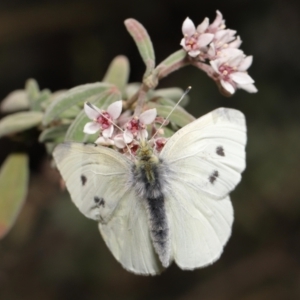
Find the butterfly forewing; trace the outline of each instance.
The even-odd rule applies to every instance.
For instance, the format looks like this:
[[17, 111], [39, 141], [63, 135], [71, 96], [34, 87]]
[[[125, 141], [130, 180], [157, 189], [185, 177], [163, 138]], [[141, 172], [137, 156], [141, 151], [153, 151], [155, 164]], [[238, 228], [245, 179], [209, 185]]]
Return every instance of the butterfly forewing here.
[[241, 173], [245, 167], [245, 158], [246, 128], [244, 116], [242, 113], [236, 110], [224, 108], [219, 108], [184, 127], [174, 134], [167, 143], [162, 151], [160, 156], [169, 166], [173, 176], [198, 192], [216, 199], [223, 199], [229, 192], [233, 190], [241, 178]]
[[74, 203], [85, 216], [103, 223], [107, 223], [110, 219], [113, 212], [126, 191], [126, 187], [127, 177], [130, 170], [130, 161], [124, 156], [115, 151], [105, 147], [96, 147], [92, 145], [86, 145], [78, 143], [65, 143], [57, 146], [53, 154], [57, 166], [66, 184], [68, 190]]

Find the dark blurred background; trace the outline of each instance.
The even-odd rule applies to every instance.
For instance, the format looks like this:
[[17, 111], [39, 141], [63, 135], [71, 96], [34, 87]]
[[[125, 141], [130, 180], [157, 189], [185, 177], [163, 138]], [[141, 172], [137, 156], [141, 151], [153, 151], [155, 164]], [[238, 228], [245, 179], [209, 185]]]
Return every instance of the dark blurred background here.
[[173, 265], [158, 277], [140, 277], [127, 272], [116, 262], [101, 238], [95, 223], [85, 218], [71, 202], [67, 194], [60, 191], [58, 173], [50, 167], [50, 160], [46, 155], [42, 145], [27, 143], [24, 147], [1, 138], [0, 158], [2, 163], [9, 152], [25, 147], [31, 158], [31, 178], [28, 199], [14, 228], [0, 243], [0, 299], [50, 300], [103, 299], [235, 299], [254, 300], [300, 299], [300, 108], [300, 61], [299, 57], [300, 41], [300, 1], [241, 0], [221, 1], [178, 0], [168, 1], [118, 0], [105, 1], [77, 0], [71, 1], [1, 0], [0, 5], [0, 100], [13, 90], [23, 88], [26, 79], [35, 78], [42, 88], [48, 88], [54, 91], [101, 80], [110, 61], [118, 54], [124, 54], [129, 58], [131, 65], [130, 81], [140, 81], [144, 71], [144, 67], [134, 43], [123, 25], [125, 19], [131, 17], [140, 21], [147, 29], [153, 41], [158, 62], [179, 48], [182, 21], [188, 16], [198, 25], [206, 15], [213, 21], [217, 8], [223, 13], [228, 28], [237, 30], [243, 41], [242, 48], [246, 54], [254, 56], [254, 62], [249, 72], [256, 82], [259, 93], [249, 94], [240, 90], [231, 98], [225, 98], [219, 94], [217, 87], [205, 74], [192, 67], [185, 68], [171, 75], [162, 81], [159, 87], [181, 86], [184, 90], [188, 85], [193, 86], [190, 96], [192, 100], [187, 109], [197, 117], [220, 106], [237, 108], [246, 115], [248, 127], [247, 166], [242, 181], [231, 196], [235, 211], [235, 219], [232, 236], [228, 243], [220, 260], [211, 266], [190, 272], [181, 270]]

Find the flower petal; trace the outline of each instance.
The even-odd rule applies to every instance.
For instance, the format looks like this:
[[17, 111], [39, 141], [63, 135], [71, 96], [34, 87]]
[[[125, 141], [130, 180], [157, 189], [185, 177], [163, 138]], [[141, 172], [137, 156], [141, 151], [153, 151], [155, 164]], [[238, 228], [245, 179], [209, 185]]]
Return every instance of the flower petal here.
[[215, 46], [214, 43], [211, 43], [209, 46], [207, 53], [211, 58], [215, 56], [216, 52], [215, 50]]
[[219, 67], [218, 60], [212, 60], [214, 61], [210, 61], [210, 64], [215, 72], [218, 74], [221, 73], [219, 71]]
[[102, 136], [100, 136], [95, 142], [95, 144], [99, 144], [105, 146], [109, 146], [114, 145], [114, 141], [108, 138], [106, 138]]
[[227, 59], [230, 59], [236, 56], [243, 55], [243, 51], [239, 49], [233, 48], [226, 48], [221, 50], [222, 54], [222, 56], [225, 56], [229, 58]]
[[120, 115], [122, 111], [122, 100], [120, 100], [115, 102], [108, 106], [107, 111], [112, 118], [113, 119], [117, 119]]
[[243, 89], [248, 92], [251, 93], [256, 93], [258, 91], [256, 87], [255, 88], [254, 84], [246, 84], [244, 85], [238, 85], [238, 88]]
[[[182, 38], [180, 44], [181, 46], [185, 48], [186, 46], [185, 43], [185, 38]], [[186, 50], [187, 49], [185, 49], [185, 50]]]
[[238, 69], [240, 71], [246, 71], [251, 65], [253, 60], [253, 56], [248, 56], [239, 64]]
[[187, 53], [192, 57], [195, 57], [199, 55], [200, 53], [200, 51], [198, 50], [192, 50]]
[[190, 36], [194, 34], [196, 30], [195, 26], [191, 19], [187, 17], [183, 23], [182, 27], [182, 31], [183, 35], [187, 35]]
[[139, 117], [140, 122], [144, 124], [150, 124], [155, 120], [157, 113], [156, 109], [154, 108], [152, 109], [150, 109], [143, 112]]
[[235, 90], [235, 87], [234, 89], [233, 85], [226, 81], [222, 80], [220, 82], [222, 86], [225, 90], [231, 94], [234, 94]]
[[112, 136], [114, 128], [113, 125], [110, 125], [110, 126], [102, 131], [102, 133], [103, 137], [108, 138], [110, 138]]
[[131, 143], [133, 139], [133, 135], [131, 131], [126, 129], [124, 132], [123, 137], [124, 137], [124, 141], [126, 144]]
[[242, 41], [238, 35], [235, 40], [229, 43], [228, 47], [235, 48], [239, 48], [242, 43]]
[[114, 142], [115, 146], [121, 149], [123, 149], [126, 145], [126, 144], [124, 140], [123, 135], [119, 134], [114, 137]]
[[209, 23], [209, 19], [206, 17], [203, 21], [202, 23], [197, 26], [197, 32], [200, 33], [204, 33], [205, 31], [208, 27]]
[[220, 30], [216, 32], [214, 38], [215, 36], [215, 40], [219, 41], [220, 40], [225, 36], [227, 35], [227, 30]]
[[100, 114], [99, 113], [98, 108], [92, 104], [88, 104], [85, 102], [84, 106], [84, 110], [87, 116], [92, 120], [94, 120], [98, 118]]
[[213, 40], [214, 36], [215, 35], [208, 33], [204, 33], [206, 34], [201, 34], [198, 39], [197, 44], [199, 48], [205, 47], [206, 46]]
[[224, 23], [223, 17], [220, 11], [217, 10], [216, 13], [216, 17], [212, 24], [209, 27], [210, 30], [217, 30], [219, 26], [223, 23]]
[[247, 73], [243, 72], [235, 72], [229, 75], [229, 77], [236, 83], [241, 85], [254, 83], [254, 81]]
[[88, 122], [84, 127], [83, 132], [89, 134], [93, 134], [100, 130], [101, 129], [101, 125], [99, 123], [93, 122]]
[[224, 44], [228, 45], [228, 43], [232, 42], [235, 38], [235, 36], [234, 36], [236, 32], [237, 31], [227, 30], [226, 31], [226, 35], [223, 36], [221, 40], [220, 38], [219, 42], [222, 44], [220, 45], [226, 45]]
[[[242, 61], [243, 61], [245, 57], [244, 54], [239, 54], [241, 55], [233, 55], [233, 56], [228, 58], [228, 63], [231, 67], [235, 67], [238, 71], [239, 68], [238, 67]], [[237, 50], [239, 49], [235, 49], [235, 51], [236, 50]], [[234, 49], [234, 48], [231, 49], [234, 50]]]
[[140, 130], [137, 135], [137, 138], [140, 140], [147, 140], [148, 136], [148, 131], [145, 129], [141, 130]]

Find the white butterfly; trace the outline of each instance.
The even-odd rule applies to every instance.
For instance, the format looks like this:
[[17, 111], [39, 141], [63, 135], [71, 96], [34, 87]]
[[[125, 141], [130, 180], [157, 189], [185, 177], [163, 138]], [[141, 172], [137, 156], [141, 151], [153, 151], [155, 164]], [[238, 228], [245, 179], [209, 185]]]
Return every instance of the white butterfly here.
[[159, 155], [155, 155], [151, 147], [146, 143], [141, 143], [139, 152], [134, 161], [112, 149], [102, 146], [86, 145], [78, 143], [66, 143], [58, 145], [53, 153], [55, 161], [75, 204], [84, 215], [99, 222], [99, 228], [103, 238], [116, 259], [129, 271], [139, 274], [158, 274], [174, 260], [180, 268], [190, 270], [210, 264], [219, 258], [230, 235], [233, 218], [233, 209], [228, 195], [240, 181], [242, 172], [245, 168], [246, 125], [244, 115], [235, 109], [219, 108], [198, 119], [179, 130], [169, 139]]

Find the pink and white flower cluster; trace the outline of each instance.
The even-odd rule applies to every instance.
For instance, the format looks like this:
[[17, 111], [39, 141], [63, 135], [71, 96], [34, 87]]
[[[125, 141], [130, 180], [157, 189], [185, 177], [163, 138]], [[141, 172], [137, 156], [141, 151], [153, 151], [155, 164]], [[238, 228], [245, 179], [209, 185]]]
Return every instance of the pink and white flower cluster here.
[[205, 18], [202, 23], [196, 27], [190, 18], [186, 18], [182, 26], [182, 32], [184, 36], [181, 41], [180, 44], [183, 48], [193, 60], [199, 61], [204, 63], [209, 62], [213, 77], [216, 82], [220, 84], [225, 93], [232, 95], [239, 88], [251, 93], [257, 92], [253, 79], [248, 75], [247, 70], [252, 65], [252, 56], [246, 56], [243, 51], [239, 48], [242, 42], [239, 36], [236, 36], [236, 31], [226, 28], [224, 19], [221, 13], [218, 10], [215, 20], [209, 25], [209, 18]]
[[[157, 118], [157, 112], [155, 108], [147, 110], [137, 116], [126, 117], [126, 115], [121, 115], [122, 109], [122, 99], [111, 104], [106, 110], [102, 110], [87, 101], [84, 105], [85, 114], [93, 121], [87, 123], [84, 127], [83, 132], [89, 134], [94, 134], [100, 131], [100, 136], [96, 139], [95, 144], [99, 144], [105, 146], [114, 146], [122, 152], [126, 152], [130, 149], [130, 153], [134, 154], [138, 148], [140, 140], [147, 140], [149, 133], [148, 135], [147, 125], [152, 125], [152, 132], [157, 132], [154, 124]], [[162, 137], [157, 137], [152, 142], [155, 149], [159, 152], [162, 148], [166, 141], [166, 138]], [[124, 118], [126, 118], [125, 123]]]

